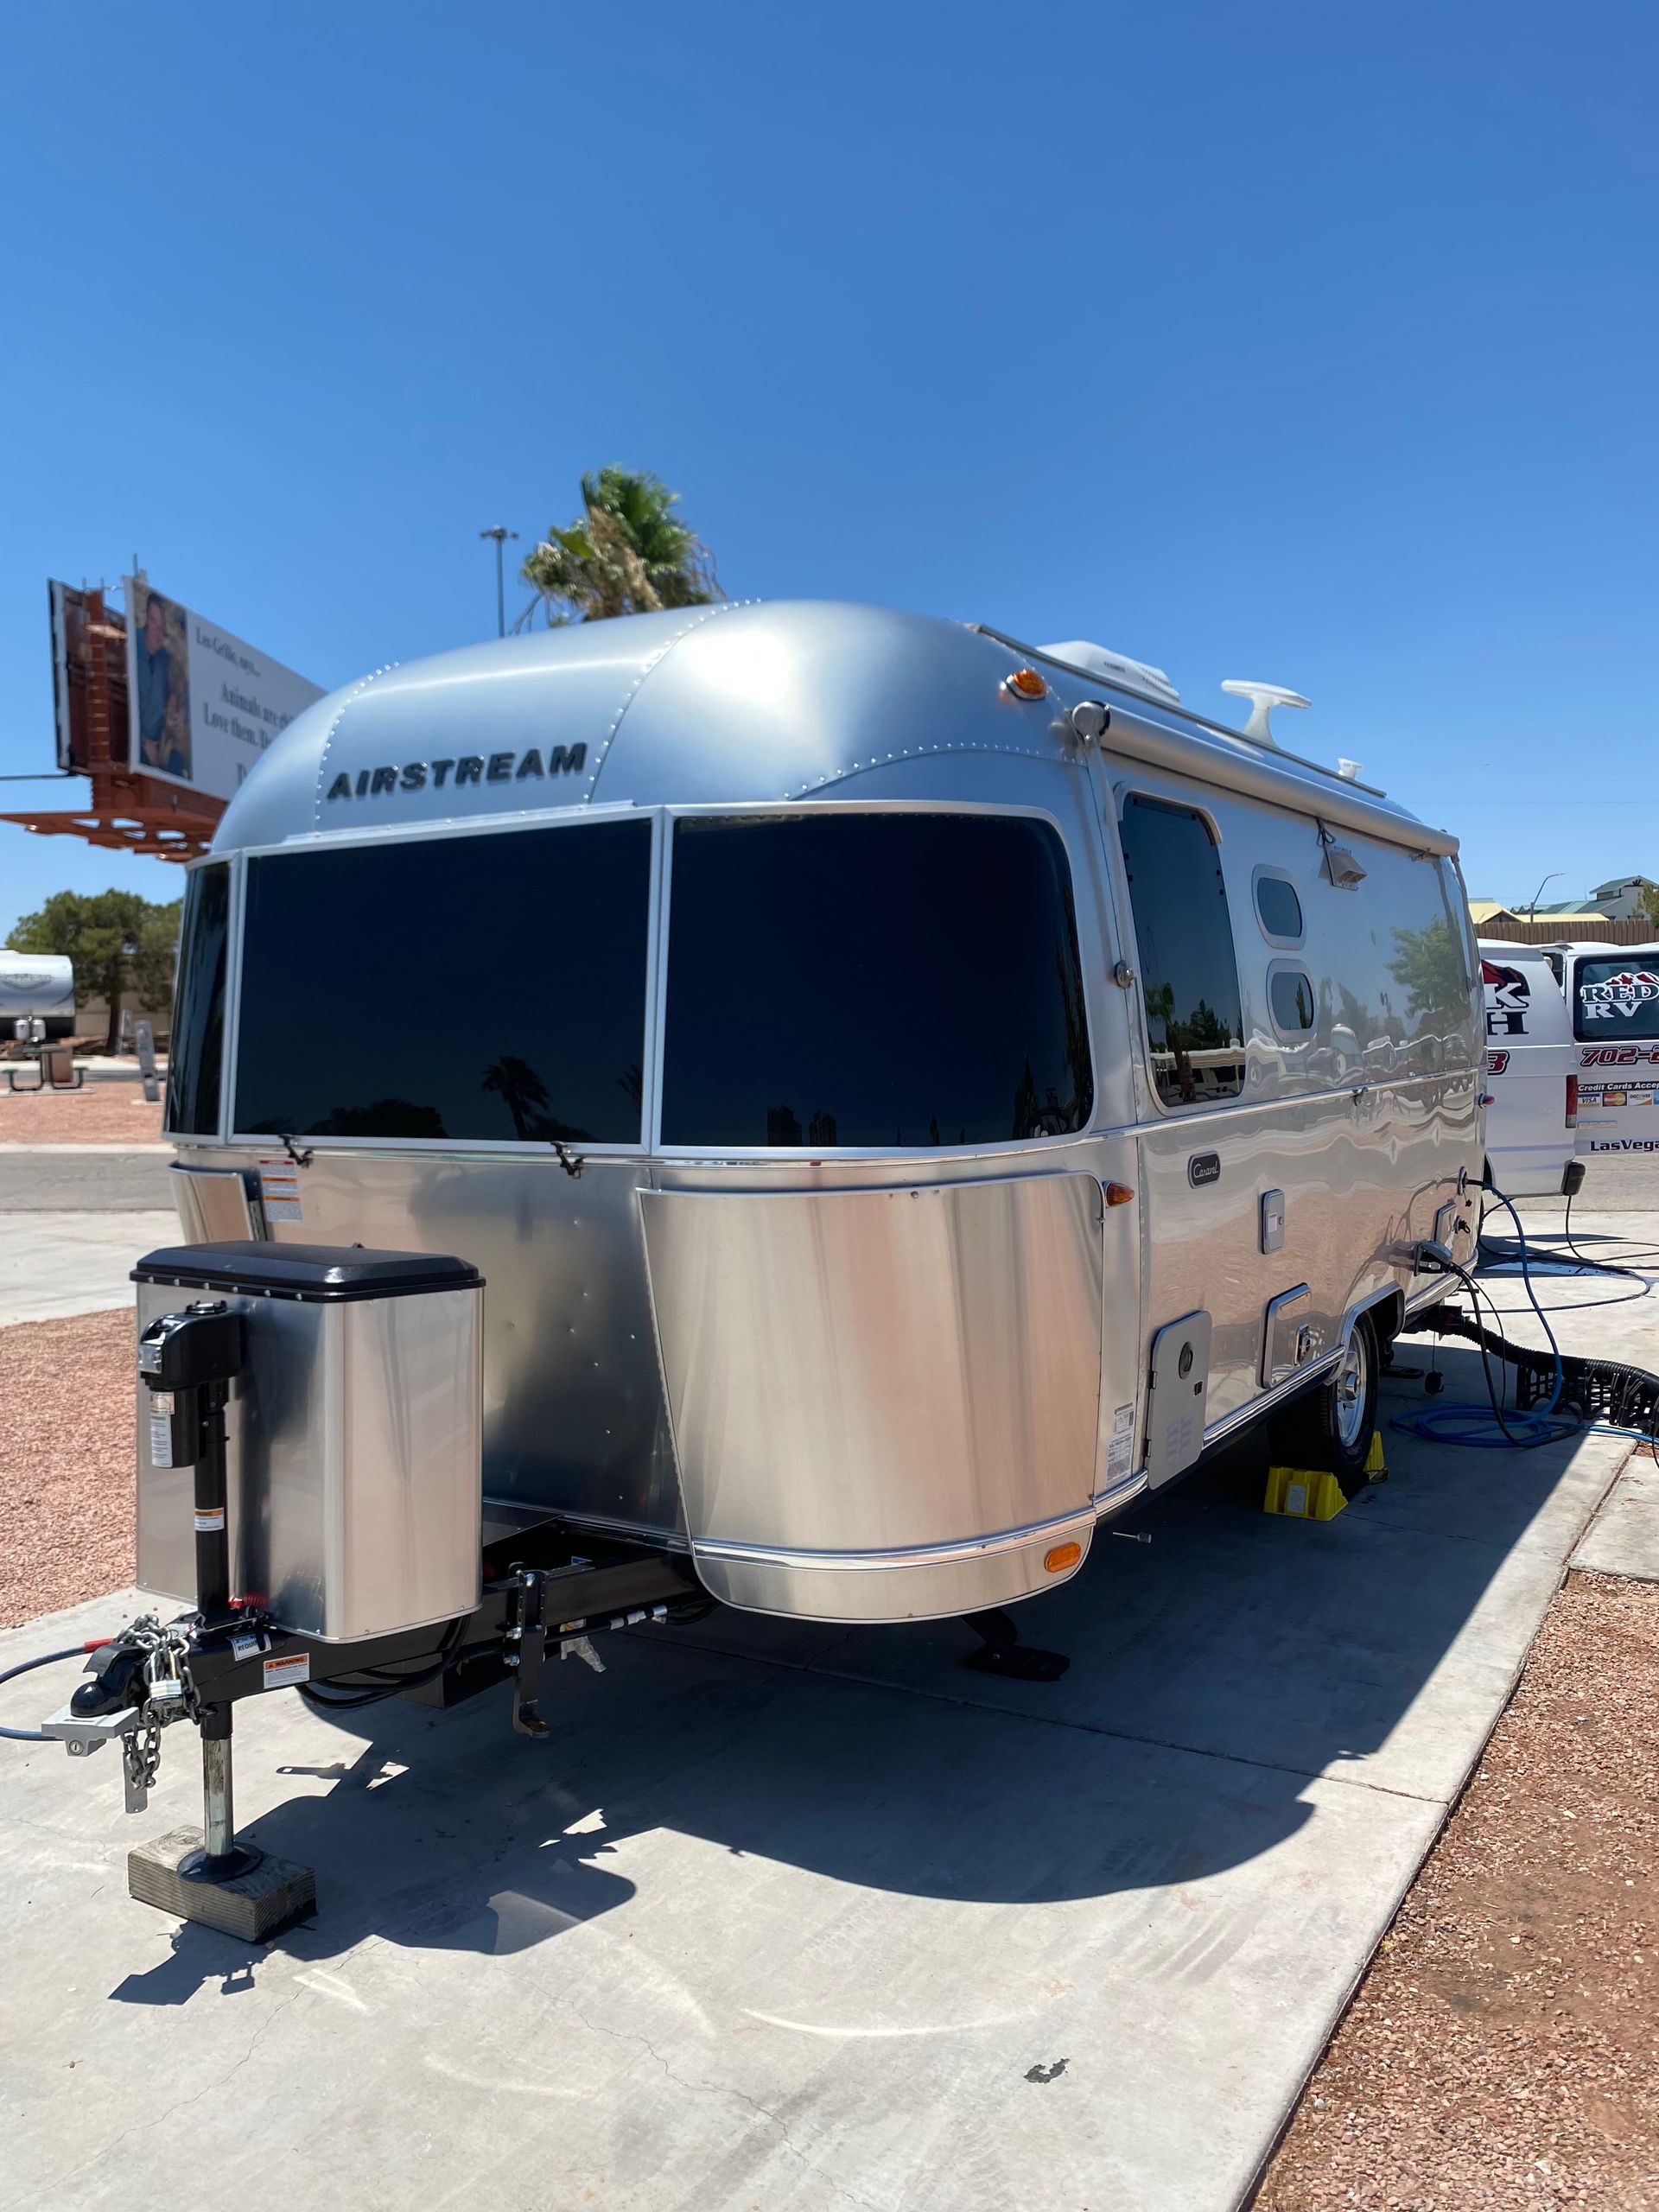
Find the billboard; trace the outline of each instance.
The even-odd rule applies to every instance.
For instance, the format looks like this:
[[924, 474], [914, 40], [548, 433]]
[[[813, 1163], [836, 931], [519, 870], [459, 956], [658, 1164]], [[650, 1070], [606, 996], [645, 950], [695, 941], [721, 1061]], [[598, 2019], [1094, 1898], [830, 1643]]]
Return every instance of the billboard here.
[[48, 584], [52, 638], [57, 766], [64, 772], [86, 773], [98, 765], [108, 765], [106, 753], [95, 761], [90, 702], [95, 695], [107, 701], [108, 715], [116, 719], [120, 761], [126, 758], [124, 727], [128, 715], [124, 625], [122, 616], [106, 611], [101, 589], [77, 588], [53, 579]]
[[231, 798], [263, 751], [297, 714], [324, 695], [321, 689], [174, 600], [166, 599], [140, 577], [126, 579], [130, 768], [221, 800]]

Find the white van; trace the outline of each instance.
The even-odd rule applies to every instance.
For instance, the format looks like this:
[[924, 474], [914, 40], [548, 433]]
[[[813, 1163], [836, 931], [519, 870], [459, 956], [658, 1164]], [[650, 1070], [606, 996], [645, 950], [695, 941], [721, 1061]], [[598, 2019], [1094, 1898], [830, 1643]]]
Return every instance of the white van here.
[[1560, 980], [1562, 957], [1559, 948], [1489, 943], [1479, 947], [1484, 1004], [1487, 1182], [1510, 1198], [1556, 1196], [1582, 1178], [1582, 1169], [1574, 1172], [1579, 1099], [1578, 1052], [1574, 1045], [1569, 1007]]
[[1582, 942], [1551, 949], [1560, 961], [1565, 1003], [1570, 1011], [1581, 1113], [1577, 1140], [1580, 1154], [1659, 1151], [1659, 944], [1632, 947]]

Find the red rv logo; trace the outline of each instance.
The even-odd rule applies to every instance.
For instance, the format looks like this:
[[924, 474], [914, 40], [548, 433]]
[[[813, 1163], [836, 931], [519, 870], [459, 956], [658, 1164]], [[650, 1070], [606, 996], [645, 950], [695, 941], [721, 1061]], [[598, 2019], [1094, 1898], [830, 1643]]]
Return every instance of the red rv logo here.
[[1580, 983], [1579, 993], [1581, 1014], [1585, 1020], [1610, 1020], [1616, 1015], [1630, 1020], [1639, 1008], [1659, 998], [1659, 976], [1644, 969], [1637, 971], [1624, 970], [1599, 982]]

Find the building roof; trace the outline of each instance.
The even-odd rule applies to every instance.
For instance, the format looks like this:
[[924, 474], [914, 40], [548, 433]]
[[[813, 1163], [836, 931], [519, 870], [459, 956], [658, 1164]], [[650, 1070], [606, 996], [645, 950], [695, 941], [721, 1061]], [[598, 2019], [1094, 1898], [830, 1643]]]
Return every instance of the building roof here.
[[1605, 920], [1612, 918], [1592, 904], [1582, 901], [1566, 901], [1552, 903], [1541, 903], [1535, 908], [1529, 906], [1518, 911], [1530, 916], [1554, 918], [1562, 917], [1588, 919]]

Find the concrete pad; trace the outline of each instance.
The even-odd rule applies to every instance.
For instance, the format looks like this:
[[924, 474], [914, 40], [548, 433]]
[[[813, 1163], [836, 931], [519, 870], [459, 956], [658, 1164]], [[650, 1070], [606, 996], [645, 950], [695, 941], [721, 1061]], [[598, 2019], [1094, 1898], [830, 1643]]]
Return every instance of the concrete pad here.
[[148, 1250], [179, 1241], [177, 1212], [167, 1211], [135, 1211], [105, 1215], [79, 1211], [0, 1214], [0, 1326], [133, 1305], [135, 1287], [127, 1279], [134, 1262]]
[[1631, 1456], [1571, 1559], [1573, 1568], [1659, 1581], [1659, 1470], [1643, 1452]]
[[[1523, 1661], [1569, 1554], [1629, 1448], [1616, 1438], [1589, 1438], [1530, 1453], [1451, 1452], [1391, 1430], [1386, 1442], [1393, 1474], [1328, 1524], [1283, 1519], [1260, 1510], [1268, 1461], [1260, 1445], [1199, 1473], [1135, 1516], [1150, 1546], [1114, 1541], [1103, 1529], [1083, 1573], [1059, 1590], [1017, 1609], [1021, 1639], [1068, 1653], [1072, 1666], [1058, 1683], [1046, 1686], [966, 1671], [959, 1662], [974, 1641], [960, 1623], [846, 1630], [722, 1612], [676, 1637], [771, 1662], [903, 1688], [945, 1700], [1053, 1719], [1103, 1734], [1169, 1744], [1302, 1777], [1340, 1777], [1444, 1802], [1454, 1796]], [[1469, 1352], [1446, 1353], [1446, 1403], [1479, 1392], [1478, 1360]], [[1384, 1405], [1405, 1405], [1408, 1385], [1389, 1385]]]
[[[1581, 1212], [1574, 1207], [1572, 1240], [1581, 1254], [1630, 1269], [1628, 1276], [1564, 1276], [1535, 1272], [1532, 1285], [1563, 1349], [1584, 1356], [1622, 1361], [1659, 1371], [1659, 1226], [1644, 1212]], [[1543, 1348], [1547, 1339], [1519, 1274], [1490, 1275], [1482, 1276], [1483, 1289], [1500, 1314], [1499, 1329], [1517, 1342]], [[1528, 1235], [1560, 1246], [1561, 1220], [1529, 1204], [1519, 1210]], [[1493, 1236], [1513, 1237], [1513, 1226], [1501, 1210], [1487, 1217], [1487, 1229]]]
[[[1326, 1525], [1263, 1516], [1262, 1447], [1242, 1446], [1143, 1510], [1147, 1548], [1101, 1537], [1080, 1576], [1019, 1612], [1022, 1634], [1072, 1656], [1059, 1684], [1027, 1685], [965, 1671], [961, 1624], [861, 1631], [715, 1615], [696, 1628], [606, 1638], [607, 1675], [557, 1669], [546, 1746], [513, 1737], [501, 1690], [448, 1714], [397, 1703], [324, 1719], [282, 1692], [238, 1713], [237, 1797], [250, 1840], [317, 1872], [318, 1916], [262, 1952], [130, 1904], [122, 1872], [129, 1843], [200, 1819], [194, 1732], [168, 1732], [161, 1787], [139, 1820], [124, 1820], [115, 1754], [71, 1763], [58, 1746], [0, 1746], [0, 2097], [13, 2112], [0, 2206], [47, 2212], [281, 2191], [318, 2212], [493, 2202], [512, 2212], [897, 2211], [1224, 2212], [1239, 2202], [1500, 1710], [1550, 1598], [1626, 1446], [1590, 1435], [1534, 1453], [1454, 1452], [1389, 1430], [1391, 1476]], [[0, 1662], [114, 1628], [137, 1607], [120, 1596], [0, 1638]], [[0, 1720], [24, 1721], [63, 1701], [70, 1669], [0, 1687]], [[1474, 1355], [1446, 1350], [1447, 1401], [1480, 1395]], [[1397, 1382], [1389, 1408], [1424, 1402]]]
[[0, 1152], [0, 1217], [16, 1212], [154, 1211], [173, 1205], [172, 1147], [78, 1145], [17, 1147]]
[[[1580, 1155], [1586, 1170], [1585, 1182], [1573, 1210], [1575, 1226], [1580, 1216], [1592, 1210], [1652, 1211], [1659, 1208], [1659, 1155], [1635, 1153], [1603, 1152]], [[1558, 1198], [1524, 1200], [1523, 1209], [1553, 1210], [1558, 1217], [1565, 1210], [1565, 1201]]]
[[141, 1143], [122, 1141], [101, 1141], [29, 1142], [0, 1141], [0, 1157], [18, 1154], [49, 1156], [59, 1155], [71, 1159], [98, 1155], [129, 1157], [175, 1155], [178, 1147], [168, 1141]]
[[[143, 1819], [124, 1820], [114, 1758], [71, 1764], [57, 1746], [1, 1745], [0, 1969], [12, 2000], [0, 2015], [0, 2084], [29, 2124], [10, 2129], [5, 2202], [53, 2212], [281, 2193], [317, 2212], [486, 2202], [518, 2212], [569, 2208], [848, 2207], [1177, 2212], [1235, 2202], [1441, 1818], [1440, 1805], [857, 1684], [671, 1648], [644, 1633], [607, 1640], [607, 1676], [566, 1668], [550, 1746], [512, 1737], [503, 1692], [446, 1716], [393, 1704], [337, 1727], [283, 1694], [243, 1710], [237, 1789], [252, 1840], [318, 1869], [319, 1917], [261, 1952], [131, 1904], [120, 1874], [129, 1834], [197, 1817], [193, 1732], [168, 1735], [162, 1784]], [[108, 1602], [0, 1640], [0, 1662], [108, 1624]], [[0, 1690], [6, 1719], [38, 1712], [62, 1685]]]

